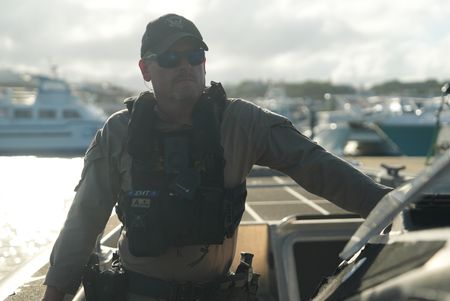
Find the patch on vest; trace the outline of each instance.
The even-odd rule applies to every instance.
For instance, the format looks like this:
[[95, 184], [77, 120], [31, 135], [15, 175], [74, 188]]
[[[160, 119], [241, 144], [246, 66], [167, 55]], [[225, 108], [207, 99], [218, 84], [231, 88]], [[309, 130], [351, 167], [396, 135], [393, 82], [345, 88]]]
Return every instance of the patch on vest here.
[[145, 190], [137, 190], [129, 193], [129, 195], [131, 202], [131, 207], [134, 208], [150, 208], [151, 203], [153, 198], [157, 196], [157, 194], [155, 191]]
[[134, 208], [150, 208], [151, 202], [152, 200], [149, 198], [133, 198], [131, 201], [131, 207]]

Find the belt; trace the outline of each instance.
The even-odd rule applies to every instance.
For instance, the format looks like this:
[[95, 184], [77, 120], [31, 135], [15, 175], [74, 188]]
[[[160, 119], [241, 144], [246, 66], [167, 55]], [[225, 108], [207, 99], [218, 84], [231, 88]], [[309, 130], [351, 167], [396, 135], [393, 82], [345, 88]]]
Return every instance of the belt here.
[[167, 281], [147, 276], [128, 270], [126, 271], [127, 279], [128, 291], [132, 293], [154, 298], [161, 298], [168, 301], [199, 301], [208, 300], [208, 298], [212, 292], [220, 288], [219, 282], [197, 283], [188, 282], [183, 284], [171, 281]]

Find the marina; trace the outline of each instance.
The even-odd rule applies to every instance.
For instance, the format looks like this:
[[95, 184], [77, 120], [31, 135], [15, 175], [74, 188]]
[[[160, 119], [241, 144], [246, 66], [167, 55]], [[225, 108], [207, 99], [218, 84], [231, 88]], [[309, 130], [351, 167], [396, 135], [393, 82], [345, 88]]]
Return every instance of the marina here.
[[[80, 301], [245, 301], [450, 301], [450, 76], [448, 65], [450, 1], [366, 1], [294, 0], [272, 1], [72, 1], [2, 1], [0, 14], [0, 301], [45, 301]], [[345, 161], [370, 178], [362, 176], [341, 161]], [[49, 288], [43, 284], [48, 274]]]
[[[42, 284], [47, 270], [51, 248], [64, 221], [74, 195], [74, 188], [78, 182], [83, 164], [82, 156], [96, 132], [107, 118], [100, 110], [80, 101], [65, 80], [37, 76], [36, 94], [30, 94], [20, 89], [4, 89], [0, 102], [0, 162], [1, 167], [0, 180], [4, 188], [0, 193], [0, 300], [40, 300], [45, 288]], [[281, 173], [262, 167], [255, 167], [247, 179], [248, 196], [240, 229], [237, 252], [250, 251], [256, 253], [255, 266], [263, 275], [261, 279], [261, 300], [296, 300], [310, 297], [321, 278], [334, 271], [329, 268], [338, 264], [338, 254], [362, 223], [362, 219], [307, 191]], [[413, 179], [445, 152], [450, 140], [448, 105], [444, 105], [445, 98], [413, 99], [408, 102], [390, 98], [380, 99], [365, 98], [362, 103], [352, 102], [351, 97], [343, 97], [341, 105], [328, 111], [318, 105], [308, 106], [304, 100], [289, 98], [280, 90], [275, 89], [259, 100], [260, 104], [289, 117], [299, 130], [334, 154], [343, 158], [380, 183], [394, 187]], [[101, 251], [110, 254], [116, 244], [120, 224], [114, 211], [104, 231]], [[314, 252], [324, 252], [322, 256], [333, 259], [322, 263]], [[295, 244], [294, 251], [285, 249], [284, 244]], [[80, 301], [84, 298], [80, 294], [74, 297], [74, 301]], [[308, 269], [307, 275], [299, 273], [299, 269]], [[320, 265], [317, 274], [311, 271]], [[239, 264], [237, 255], [233, 266]], [[304, 276], [310, 280], [303, 282]], [[269, 256], [273, 262], [268, 264]]]

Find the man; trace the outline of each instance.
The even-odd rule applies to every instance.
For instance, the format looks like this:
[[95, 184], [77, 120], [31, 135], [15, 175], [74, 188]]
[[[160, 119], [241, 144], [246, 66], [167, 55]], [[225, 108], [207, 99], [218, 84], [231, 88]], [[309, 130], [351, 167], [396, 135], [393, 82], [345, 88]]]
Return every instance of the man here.
[[[208, 48], [196, 26], [189, 20], [174, 14], [167, 14], [149, 23], [142, 38], [140, 67], [144, 80], [152, 82], [153, 94], [147, 92], [128, 101], [129, 108], [113, 115], [97, 135], [85, 157], [85, 165], [73, 204], [51, 255], [51, 265], [45, 282], [47, 286], [44, 300], [62, 300], [64, 293], [74, 293], [79, 285], [83, 267], [86, 263], [95, 243], [97, 235], [102, 231], [114, 205], [118, 202], [120, 216], [125, 225], [118, 246], [122, 264], [129, 276], [127, 300], [170, 300], [163, 288], [169, 283], [181, 286], [185, 283], [197, 283], [202, 287], [227, 275], [234, 255], [236, 243], [236, 229], [242, 216], [245, 199], [245, 178], [254, 164], [268, 166], [287, 174], [306, 189], [331, 201], [343, 208], [365, 216], [390, 189], [377, 184], [343, 161], [329, 153], [299, 133], [287, 119], [239, 99], [227, 99], [220, 85], [213, 82], [211, 87], [205, 88], [205, 52]], [[137, 289], [133, 279], [146, 283], [156, 288], [144, 291]], [[215, 300], [215, 292], [202, 293], [200, 300]], [[188, 296], [179, 296], [179, 300], [189, 300]]]

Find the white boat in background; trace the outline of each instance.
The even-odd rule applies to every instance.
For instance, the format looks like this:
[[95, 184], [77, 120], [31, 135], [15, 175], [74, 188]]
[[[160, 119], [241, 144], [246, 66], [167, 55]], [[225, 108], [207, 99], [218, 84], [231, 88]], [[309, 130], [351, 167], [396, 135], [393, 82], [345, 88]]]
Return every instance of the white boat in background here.
[[310, 120], [311, 116], [305, 99], [298, 97], [289, 97], [286, 93], [285, 88], [277, 85], [269, 85], [269, 86], [264, 96], [254, 99], [253, 102], [257, 105], [288, 118], [293, 123], [295, 127], [303, 133], [308, 130], [310, 130]]
[[22, 154], [41, 155], [67, 154], [82, 155], [90, 144], [97, 130], [101, 128], [106, 119], [102, 111], [90, 105], [84, 103], [73, 94], [67, 82], [59, 79], [40, 76], [35, 78], [38, 83], [36, 95], [20, 95], [13, 95], [12, 89], [7, 89], [0, 98], [0, 153], [10, 155]]

